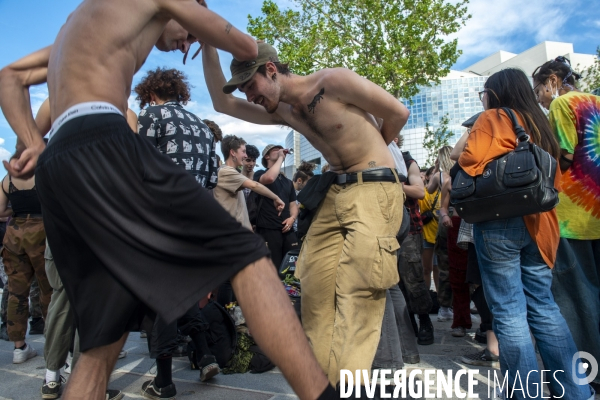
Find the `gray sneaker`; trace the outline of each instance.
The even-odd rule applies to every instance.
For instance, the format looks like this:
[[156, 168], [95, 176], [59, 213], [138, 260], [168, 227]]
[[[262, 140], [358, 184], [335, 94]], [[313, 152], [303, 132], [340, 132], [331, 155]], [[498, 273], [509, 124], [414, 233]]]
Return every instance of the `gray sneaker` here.
[[479, 352], [460, 357], [460, 361], [465, 364], [475, 366], [479, 366], [491, 368], [499, 368], [499, 356], [492, 354], [487, 348]]
[[460, 327], [453, 328], [451, 332], [451, 335], [454, 337], [464, 337], [466, 334], [466, 329], [463, 327], [462, 327], [458, 326]]
[[59, 375], [59, 380], [55, 382], [56, 381], [47, 382], [44, 380], [41, 390], [42, 399], [56, 399], [59, 397], [59, 393], [62, 385], [65, 381], [64, 377]]

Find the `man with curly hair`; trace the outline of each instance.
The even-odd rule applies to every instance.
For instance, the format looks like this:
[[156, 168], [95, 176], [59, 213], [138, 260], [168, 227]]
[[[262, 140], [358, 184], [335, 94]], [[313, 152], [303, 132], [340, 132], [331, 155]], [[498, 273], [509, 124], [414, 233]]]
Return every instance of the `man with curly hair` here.
[[184, 73], [176, 69], [157, 68], [148, 72], [139, 84], [134, 88], [141, 110], [138, 117], [137, 131], [139, 135], [145, 138], [162, 153], [167, 155], [176, 164], [182, 167], [191, 174], [204, 187], [216, 187], [217, 177], [218, 161], [216, 153], [216, 140], [213, 132], [200, 118], [184, 108], [190, 99], [189, 83]]
[[[315, 359], [270, 260], [264, 242], [229, 215], [194, 179], [127, 126], [125, 115], [133, 76], [142, 66], [154, 46], [163, 51], [179, 50], [187, 54], [191, 44], [199, 40], [232, 53], [238, 60], [257, 56], [256, 42], [195, 0], [149, 0], [132, 2], [116, 0], [84, 0], [69, 17], [52, 44], [0, 70], [0, 107], [25, 148], [21, 156], [4, 164], [10, 174], [21, 179], [36, 174], [36, 186], [42, 207], [49, 245], [53, 249], [55, 262], [76, 317], [82, 354], [63, 396], [67, 399], [105, 400], [107, 382], [129, 331], [139, 329], [140, 321], [149, 306], [168, 322], [175, 320], [222, 281], [233, 275], [232, 283], [254, 337], [266, 354], [282, 371], [301, 399], [314, 399], [333, 391]], [[48, 82], [53, 125], [47, 149], [34, 121], [29, 100], [29, 86]]]

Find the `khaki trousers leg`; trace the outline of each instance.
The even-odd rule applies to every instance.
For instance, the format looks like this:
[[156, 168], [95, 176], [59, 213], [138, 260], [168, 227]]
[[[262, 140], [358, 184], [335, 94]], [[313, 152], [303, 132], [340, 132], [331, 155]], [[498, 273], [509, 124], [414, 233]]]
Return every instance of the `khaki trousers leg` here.
[[[65, 365], [73, 336], [74, 324], [74, 315], [56, 268], [49, 246], [46, 246], [45, 255], [45, 263], [46, 273], [49, 282], [53, 290], [45, 324], [45, 337], [44, 354], [47, 370], [57, 371]], [[72, 369], [79, 354], [78, 347], [78, 339], [76, 336], [75, 345], [75, 354]]]
[[370, 370], [380, 338], [387, 289], [399, 282], [396, 252], [399, 248], [396, 236], [401, 224], [404, 197], [401, 184], [388, 182], [360, 182], [355, 184], [332, 186], [316, 214], [300, 252], [296, 273], [302, 283], [302, 316], [303, 326], [319, 363], [334, 386], [339, 382], [341, 369], [355, 370], [360, 369]]

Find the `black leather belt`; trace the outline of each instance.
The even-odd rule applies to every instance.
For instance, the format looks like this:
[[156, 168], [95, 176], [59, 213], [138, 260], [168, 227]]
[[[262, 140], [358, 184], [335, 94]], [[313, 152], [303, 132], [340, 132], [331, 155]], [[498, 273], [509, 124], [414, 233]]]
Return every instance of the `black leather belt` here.
[[42, 214], [32, 214], [22, 213], [18, 213], [11, 216], [14, 218], [41, 218], [42, 216]]
[[[396, 175], [388, 168], [382, 169], [361, 171], [362, 177], [363, 182], [397, 182]], [[358, 173], [356, 172], [354, 173], [340, 174], [336, 176], [335, 183], [341, 185], [345, 184], [358, 183]], [[402, 175], [398, 173], [398, 179], [403, 182], [407, 179]]]

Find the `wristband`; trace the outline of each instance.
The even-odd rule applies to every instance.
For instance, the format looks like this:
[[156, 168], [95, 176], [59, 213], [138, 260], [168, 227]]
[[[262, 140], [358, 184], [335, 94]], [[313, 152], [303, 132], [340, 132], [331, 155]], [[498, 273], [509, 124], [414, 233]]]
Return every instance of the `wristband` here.
[[324, 391], [318, 398], [317, 400], [329, 400], [338, 399], [341, 397], [331, 385], [328, 385]]

